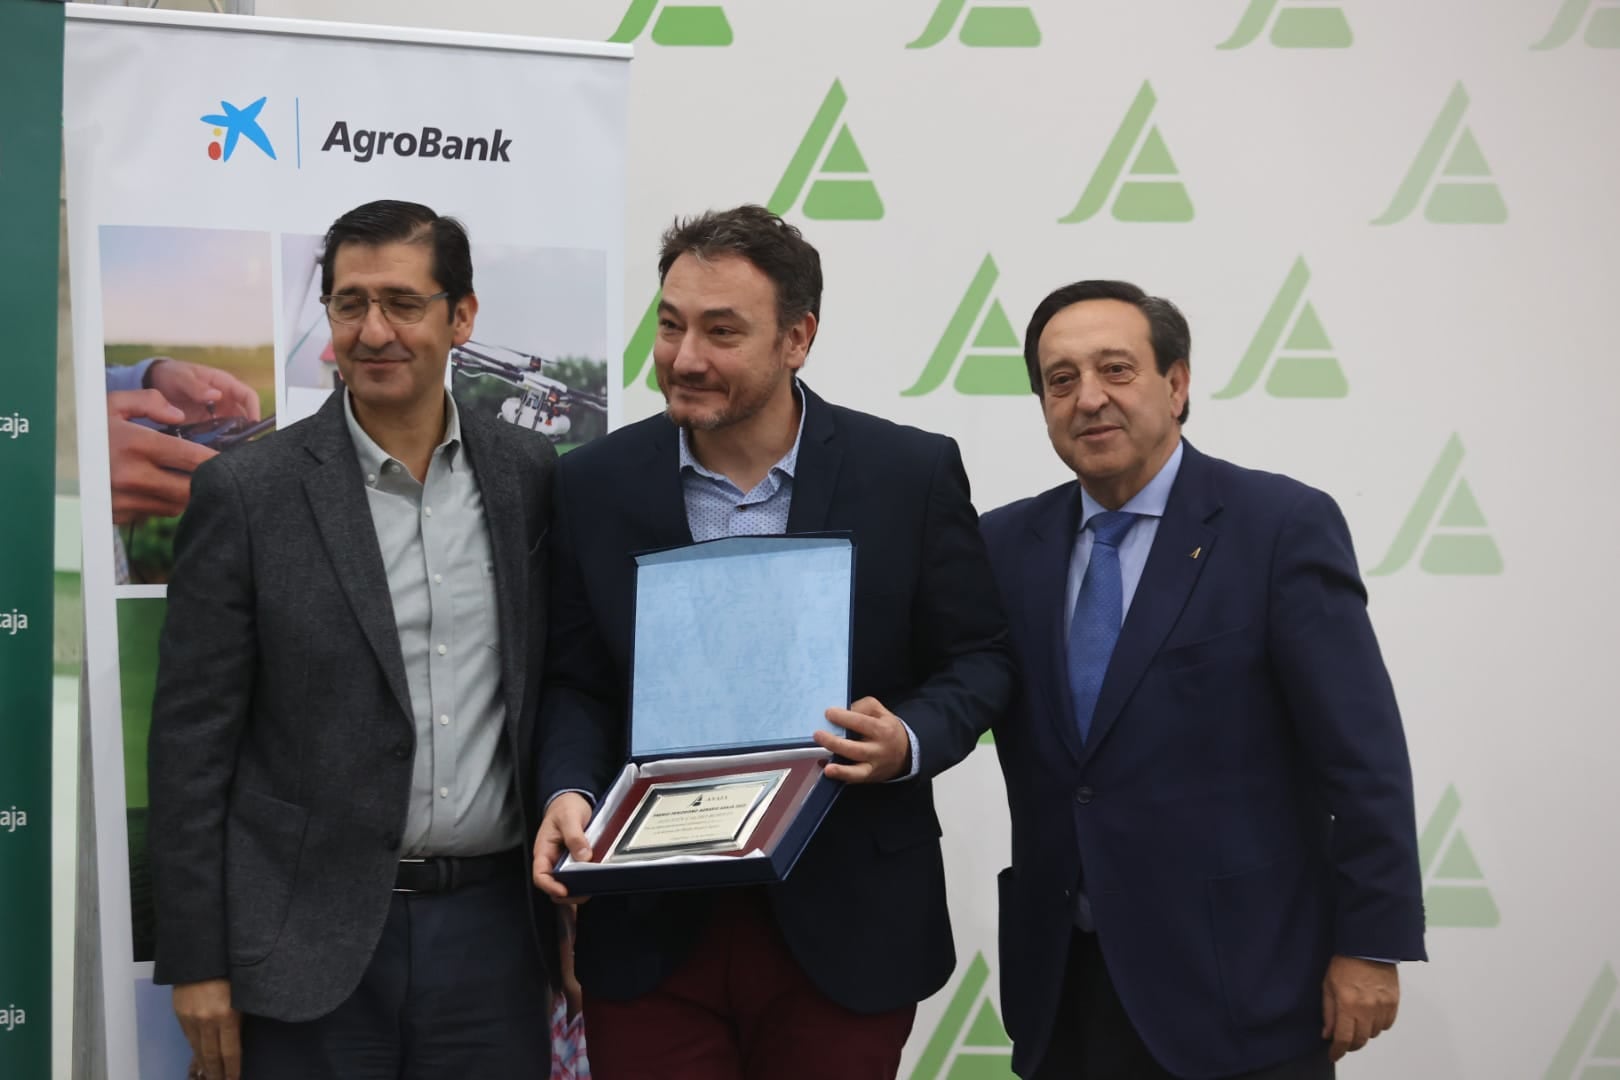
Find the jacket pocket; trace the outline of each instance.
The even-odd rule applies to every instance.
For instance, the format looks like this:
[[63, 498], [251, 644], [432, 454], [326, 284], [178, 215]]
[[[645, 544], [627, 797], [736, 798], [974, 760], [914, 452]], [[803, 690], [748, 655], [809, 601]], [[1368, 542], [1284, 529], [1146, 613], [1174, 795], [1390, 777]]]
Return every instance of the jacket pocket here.
[[1297, 853], [1248, 871], [1206, 881], [1219, 976], [1230, 1018], [1239, 1027], [1254, 1028], [1272, 1024], [1298, 1011], [1320, 1008], [1320, 984], [1327, 963], [1329, 922], [1328, 897], [1320, 865], [1303, 853]]
[[308, 816], [302, 808], [260, 792], [239, 789], [233, 798], [226, 829], [225, 887], [228, 939], [231, 963], [246, 965], [262, 961], [275, 947], [286, 921], [297, 877]]

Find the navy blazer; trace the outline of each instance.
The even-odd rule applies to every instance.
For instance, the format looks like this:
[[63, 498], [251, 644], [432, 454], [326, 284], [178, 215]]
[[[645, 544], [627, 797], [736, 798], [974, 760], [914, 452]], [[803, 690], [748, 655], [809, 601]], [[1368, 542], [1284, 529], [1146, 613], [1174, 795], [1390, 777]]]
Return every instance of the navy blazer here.
[[[920, 748], [920, 776], [910, 780], [845, 789], [784, 884], [769, 889], [774, 915], [798, 964], [825, 995], [852, 1011], [877, 1012], [916, 1003], [942, 986], [955, 967], [931, 778], [968, 755], [1010, 698], [1013, 678], [1005, 628], [957, 446], [952, 440], [828, 404], [806, 388], [804, 425], [794, 479], [788, 532], [850, 531], [856, 557], [852, 697], [874, 696], [911, 726]], [[677, 428], [659, 414], [567, 454], [557, 472], [550, 549], [553, 560], [547, 659], [542, 701], [539, 788], [543, 798], [574, 788], [600, 795], [625, 761], [626, 704], [630, 676], [635, 552], [691, 543], [679, 470]], [[581, 908], [575, 965], [582, 985], [599, 998], [626, 999], [649, 992], [680, 964], [706, 928], [712, 892], [597, 896]]]
[[1002, 1000], [1017, 1072], [1027, 1076], [1043, 1057], [1054, 1025], [1082, 878], [1109, 971], [1130, 1018], [1158, 1062], [1178, 1076], [1198, 1078], [1244, 1074], [1321, 1047], [1322, 981], [1331, 955], [1423, 960], [1423, 917], [1410, 767], [1396, 701], [1371, 626], [1346, 524], [1331, 497], [1286, 477], [1249, 470], [1200, 454], [1189, 443], [1101, 689], [1089, 739], [1081, 746], [1072, 716], [1063, 624], [1066, 576], [1080, 515], [1079, 485], [1069, 483], [987, 514], [981, 520], [1023, 675], [1012, 707], [994, 730], [1012, 813], [1012, 864], [999, 878]]

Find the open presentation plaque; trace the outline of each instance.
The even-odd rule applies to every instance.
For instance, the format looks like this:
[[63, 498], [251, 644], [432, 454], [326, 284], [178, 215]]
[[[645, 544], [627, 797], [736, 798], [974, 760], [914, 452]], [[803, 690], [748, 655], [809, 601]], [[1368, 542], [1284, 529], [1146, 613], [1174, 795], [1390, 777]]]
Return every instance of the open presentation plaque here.
[[817, 729], [843, 733], [825, 720], [825, 710], [849, 703], [854, 551], [848, 536], [786, 536], [728, 538], [637, 556], [627, 762], [608, 790], [600, 795], [588, 833], [594, 861], [561, 860], [555, 877], [579, 895], [773, 882], [785, 878], [842, 787], [822, 774], [830, 755], [812, 740]]
[[707, 779], [650, 784], [604, 862], [620, 862], [682, 854], [739, 853], [790, 771], [784, 768], [773, 771]]

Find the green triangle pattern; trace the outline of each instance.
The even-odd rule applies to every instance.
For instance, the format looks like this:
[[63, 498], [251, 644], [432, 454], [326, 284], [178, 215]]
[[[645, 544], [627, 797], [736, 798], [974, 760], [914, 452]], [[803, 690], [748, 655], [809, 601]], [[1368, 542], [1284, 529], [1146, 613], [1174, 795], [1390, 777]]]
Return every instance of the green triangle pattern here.
[[1436, 183], [1424, 212], [1428, 221], [1438, 224], [1502, 224], [1508, 220], [1508, 210], [1494, 182], [1466, 181]]
[[958, 1054], [946, 1075], [945, 1080], [1017, 1080], [1011, 1069], [1011, 1053], [1006, 1054], [965, 1051]]
[[854, 141], [847, 123], [841, 128], [831, 148], [822, 164], [822, 171], [828, 173], [851, 173], [862, 174], [868, 171], [867, 165]]
[[1444, 175], [1450, 177], [1489, 177], [1491, 173], [1482, 151], [1471, 130], [1465, 127], [1453, 151], [1450, 159], [1444, 171]]
[[1270, 35], [1273, 45], [1282, 48], [1349, 48], [1353, 42], [1353, 34], [1342, 10], [1337, 7], [1310, 8], [1306, 7], [1289, 7], [1278, 13]]
[[1435, 872], [1435, 877], [1454, 880], [1477, 881], [1483, 880], [1483, 873], [1464, 835], [1459, 832], [1454, 837]]
[[965, 1036], [963, 1045], [969, 1047], [1002, 1049], [1011, 1051], [1012, 1043], [1006, 1034], [1003, 1024], [987, 997], [981, 1004], [978, 1014], [971, 1027]]
[[1459, 479], [1450, 501], [1438, 524], [1442, 527], [1461, 528], [1487, 528], [1487, 522], [1477, 501], [1465, 479]]
[[873, 181], [866, 175], [868, 167], [847, 125], [842, 126], [819, 170], [825, 174], [812, 183], [803, 203], [805, 217], [815, 220], [861, 221], [880, 220], [884, 215], [884, 205]]
[[1178, 172], [1158, 127], [1153, 127], [1150, 131], [1130, 171], [1132, 175], [1174, 176]]
[[1286, 348], [1293, 350], [1326, 351], [1333, 348], [1313, 306], [1308, 300], [1304, 305], [1285, 344]]
[[1605, 1059], [1620, 1059], [1620, 1011], [1610, 1012], [1606, 1027], [1591, 1052], [1592, 1058]]
[[989, 349], [1011, 348], [1017, 351], [1020, 347], [1020, 342], [999, 299], [994, 299], [973, 342], [974, 347]]
[[1032, 11], [1026, 6], [990, 6], [981, 4], [970, 9], [959, 30], [959, 41], [970, 47], [1032, 48], [1041, 45], [1041, 34]]
[[733, 44], [733, 32], [723, 8], [719, 6], [672, 6], [663, 7], [654, 25], [651, 37], [654, 42], [662, 46], [699, 46], [724, 47]]
[[1598, 8], [1592, 14], [1584, 35], [1584, 40], [1589, 47], [1607, 49], [1620, 49], [1620, 7]]

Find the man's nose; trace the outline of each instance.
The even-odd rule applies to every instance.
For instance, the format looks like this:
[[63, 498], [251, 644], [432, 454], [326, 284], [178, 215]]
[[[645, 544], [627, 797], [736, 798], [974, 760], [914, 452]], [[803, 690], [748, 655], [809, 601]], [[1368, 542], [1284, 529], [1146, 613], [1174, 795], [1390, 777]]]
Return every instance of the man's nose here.
[[380, 304], [373, 302], [368, 305], [366, 313], [362, 320], [359, 335], [360, 342], [373, 349], [381, 349], [395, 340], [396, 336], [394, 329], [383, 314]]

